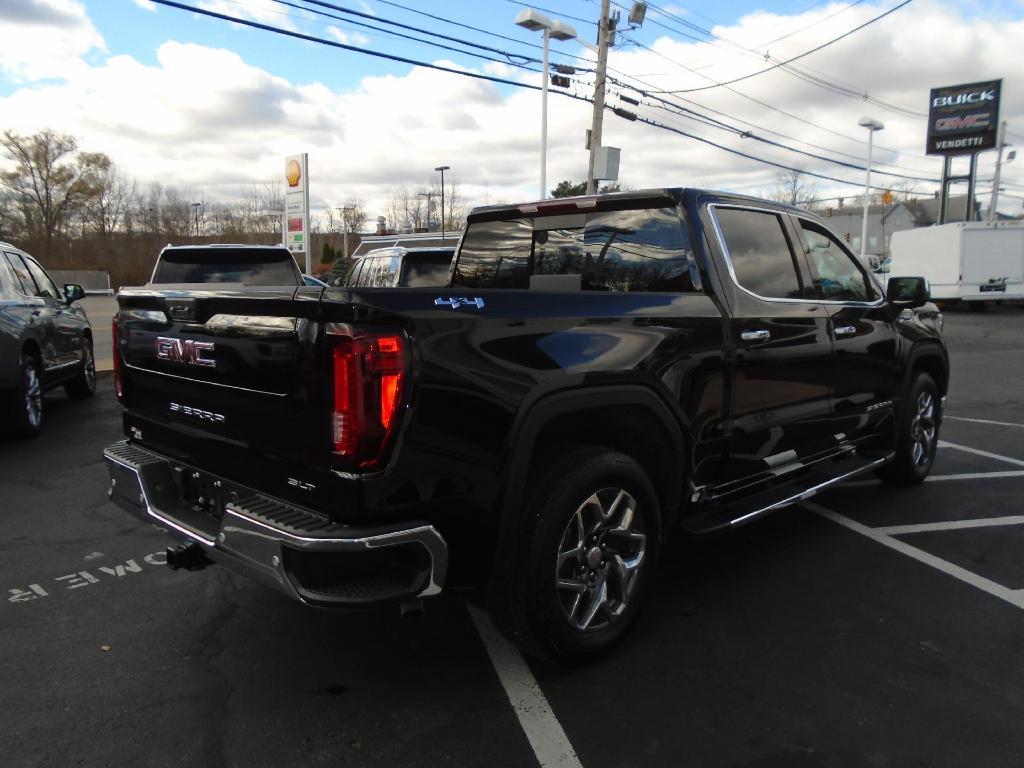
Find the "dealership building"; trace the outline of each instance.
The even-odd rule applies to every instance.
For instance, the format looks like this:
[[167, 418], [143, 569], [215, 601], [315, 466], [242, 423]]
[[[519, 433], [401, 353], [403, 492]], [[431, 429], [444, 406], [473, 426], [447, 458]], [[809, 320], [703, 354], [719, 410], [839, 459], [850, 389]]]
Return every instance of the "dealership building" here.
[[[937, 197], [868, 206], [867, 244], [866, 253], [888, 257], [890, 239], [893, 232], [938, 224], [940, 201]], [[817, 211], [827, 220], [831, 229], [846, 241], [854, 252], [859, 253], [863, 218], [863, 206], [840, 206]], [[976, 220], [980, 218], [981, 205], [976, 198], [971, 216], [967, 217], [967, 195], [949, 197], [947, 208], [947, 221], [963, 221], [969, 218]]]

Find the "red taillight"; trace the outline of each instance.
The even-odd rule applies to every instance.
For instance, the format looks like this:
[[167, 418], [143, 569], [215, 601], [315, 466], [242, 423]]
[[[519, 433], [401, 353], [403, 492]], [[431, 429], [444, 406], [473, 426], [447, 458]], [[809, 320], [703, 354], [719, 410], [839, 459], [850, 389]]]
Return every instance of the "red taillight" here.
[[115, 314], [112, 319], [113, 366], [115, 394], [119, 401], [123, 400], [123, 390], [121, 364], [119, 327], [118, 316]]
[[403, 336], [396, 334], [378, 334], [361, 332], [346, 326], [331, 326], [328, 337], [332, 341], [333, 381], [332, 439], [334, 452], [347, 463], [362, 467], [372, 467], [380, 460], [397, 423], [406, 381], [406, 343]]

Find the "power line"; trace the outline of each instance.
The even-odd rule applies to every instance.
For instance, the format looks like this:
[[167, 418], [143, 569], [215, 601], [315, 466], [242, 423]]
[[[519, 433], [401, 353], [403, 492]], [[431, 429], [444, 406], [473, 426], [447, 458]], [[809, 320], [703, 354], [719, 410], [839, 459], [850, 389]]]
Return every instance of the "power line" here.
[[[780, 65], [784, 72], [815, 86], [849, 98], [873, 103], [880, 107], [906, 116], [921, 117], [925, 115], [910, 108], [887, 102], [872, 96], [865, 89], [844, 82], [833, 75], [817, 71], [805, 65], [803, 69], [781, 61], [766, 50], [762, 52], [753, 48], [749, 48], [661, 9], [657, 6], [650, 4], [657, 11], [702, 34], [726, 44], [760, 60], [772, 61]], [[711, 44], [710, 42], [662, 23], [652, 18], [652, 23], [701, 43]], [[831, 18], [865, 0], [855, 0], [840, 11], [806, 26], [802, 29], [808, 28]], [[716, 80], [693, 69], [689, 64], [673, 63], [716, 84]], [[626, 7], [616, 2], [617, 7], [624, 9]], [[801, 30], [797, 30], [789, 34], [795, 34]], [[779, 40], [791, 35], [783, 35]], [[627, 37], [633, 42], [638, 42]]]
[[743, 81], [779, 68], [817, 52], [877, 22], [907, 5], [914, 0], [903, 0], [899, 4], [844, 33], [817, 46], [764, 69], [735, 78], [710, 85], [694, 88], [669, 91], [663, 91], [667, 93], [683, 93], [707, 90]]
[[[533, 90], [541, 90], [540, 86], [530, 84], [499, 77], [453, 68], [339, 42], [315, 36], [213, 11], [173, 0], [152, 0], [154, 3], [270, 32], [332, 47], [364, 54], [370, 56], [422, 67], [470, 78], [503, 84]], [[567, 97], [586, 100], [579, 96], [562, 91], [555, 91]]]
[[[441, 71], [452, 74], [534, 90], [540, 90], [539, 86], [452, 68], [359, 47], [291, 30], [202, 8], [173, 0], [152, 0], [158, 4], [298, 39], [399, 62]], [[847, 185], [860, 186], [860, 182], [853, 182], [840, 178], [798, 168], [722, 145], [709, 139], [637, 114], [636, 121], [661, 128], [715, 147], [729, 153], [772, 166]], [[584, 96], [563, 91], [555, 91], [564, 97], [586, 102], [592, 101]], [[609, 105], [606, 109], [622, 115]], [[888, 188], [876, 187], [884, 190]]]
[[[515, 56], [526, 59], [529, 61], [539, 63], [538, 59], [513, 54], [491, 47], [440, 33], [427, 30], [410, 25], [369, 14], [322, 0], [302, 0], [308, 5], [323, 7], [361, 18], [369, 19], [400, 28], [426, 34], [450, 41], [508, 56]], [[315, 13], [318, 12], [305, 7], [305, 10]], [[274, 2], [281, 3], [285, 0], [274, 0]]]
[[[636, 121], [660, 128], [709, 145], [729, 153], [782, 169], [850, 186], [863, 187], [863, 182], [857, 181], [852, 181], [788, 165], [772, 160], [756, 156], [718, 143], [712, 140], [686, 131], [676, 127], [647, 118], [641, 115], [636, 115]], [[872, 189], [893, 192], [897, 192], [901, 190], [873, 185]]]
[[[724, 86], [727, 90], [758, 105], [783, 115], [806, 125], [825, 131], [834, 135], [866, 146], [867, 142], [811, 121], [802, 116], [795, 115], [780, 108], [749, 95], [730, 86]], [[671, 93], [675, 92], [658, 89], [651, 84], [636, 77], [613, 70], [617, 73], [648, 86], [647, 90], [624, 83], [621, 85], [653, 98], [658, 98], [655, 94]], [[675, 65], [687, 69], [685, 65], [680, 64], [661, 53], [641, 43], [636, 43], [641, 47]], [[874, 145], [880, 149], [897, 154], [906, 154], [896, 150], [878, 145]], [[742, 122], [748, 122], [725, 113], [717, 112], [733, 119]], [[679, 99], [695, 105], [697, 104], [679, 95]], [[761, 129], [779, 135], [784, 135], [767, 129]], [[702, 77], [709, 79], [706, 75], [694, 72]], [[761, 128], [751, 123], [746, 123], [755, 127]], [[703, 107], [712, 111], [710, 107]]]
[[[389, 0], [377, 0], [377, 2], [455, 26], [484, 34], [539, 50], [543, 49], [542, 45], [504, 35], [442, 16], [430, 13]], [[549, 53], [556, 53], [562, 56], [579, 60], [585, 60], [581, 57], [558, 49], [549, 45]]]
[[[296, 4], [287, 0], [271, 0], [278, 4], [291, 7], [301, 11], [341, 21], [356, 26], [376, 31], [396, 38], [405, 39], [488, 61], [516, 66], [531, 72], [539, 72], [541, 70], [525, 66], [525, 63], [540, 63], [539, 59], [501, 51], [490, 47], [467, 42], [466, 44], [484, 50], [497, 52], [508, 57], [521, 58], [523, 62], [512, 61], [511, 58], [500, 59], [437, 42], [390, 30], [363, 22], [348, 19], [342, 16]], [[427, 34], [436, 34], [423, 30]], [[442, 39], [451, 39], [441, 35]]]

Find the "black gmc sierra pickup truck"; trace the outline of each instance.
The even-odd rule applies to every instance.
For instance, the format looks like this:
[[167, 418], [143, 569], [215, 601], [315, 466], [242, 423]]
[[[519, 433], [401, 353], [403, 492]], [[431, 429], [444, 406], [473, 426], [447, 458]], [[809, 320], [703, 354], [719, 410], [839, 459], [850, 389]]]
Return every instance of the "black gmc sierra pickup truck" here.
[[114, 326], [115, 380], [127, 439], [106, 449], [112, 499], [184, 541], [168, 551], [171, 565], [200, 567], [209, 560], [224, 562], [313, 607], [410, 604], [448, 589], [485, 602], [498, 626], [526, 651], [569, 663], [595, 658], [620, 640], [649, 592], [665, 537], [677, 527], [696, 533], [728, 529], [868, 471], [896, 484], [919, 484], [932, 468], [949, 377], [939, 314], [921, 277], [894, 277], [885, 291], [821, 219], [796, 208], [740, 196], [690, 189], [663, 189], [474, 209], [443, 289], [261, 287], [215, 290], [155, 286], [121, 290]]

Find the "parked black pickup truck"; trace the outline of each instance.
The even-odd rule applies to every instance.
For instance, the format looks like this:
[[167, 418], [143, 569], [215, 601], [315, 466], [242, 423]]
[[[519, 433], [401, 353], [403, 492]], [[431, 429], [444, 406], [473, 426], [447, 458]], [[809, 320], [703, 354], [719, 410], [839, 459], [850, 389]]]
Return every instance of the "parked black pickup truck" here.
[[111, 496], [128, 510], [189, 542], [171, 550], [171, 565], [202, 565], [206, 557], [236, 566], [309, 606], [346, 607], [416, 600], [448, 590], [486, 601], [499, 627], [529, 652], [572, 663], [595, 657], [623, 637], [649, 590], [665, 537], [677, 526], [697, 533], [728, 529], [871, 470], [893, 483], [918, 484], [931, 470], [949, 377], [940, 319], [923, 278], [892, 278], [886, 295], [845, 245], [815, 216], [783, 204], [692, 189], [666, 189], [476, 209], [470, 216], [445, 289], [260, 287], [218, 291], [122, 289], [115, 323], [117, 388], [127, 440], [106, 449]]

